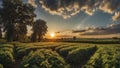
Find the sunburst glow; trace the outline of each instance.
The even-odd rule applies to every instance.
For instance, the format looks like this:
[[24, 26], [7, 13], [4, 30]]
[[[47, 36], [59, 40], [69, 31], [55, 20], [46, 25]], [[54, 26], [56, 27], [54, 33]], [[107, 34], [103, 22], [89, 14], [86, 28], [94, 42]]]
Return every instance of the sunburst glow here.
[[51, 33], [50, 35], [51, 37], [55, 37], [55, 33]]

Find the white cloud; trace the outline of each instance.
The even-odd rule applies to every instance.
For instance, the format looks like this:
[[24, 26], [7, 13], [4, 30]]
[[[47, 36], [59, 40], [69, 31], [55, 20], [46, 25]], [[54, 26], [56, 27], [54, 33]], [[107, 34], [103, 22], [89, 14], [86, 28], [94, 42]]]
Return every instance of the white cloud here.
[[115, 21], [120, 19], [120, 12], [116, 12], [114, 16], [111, 18]]
[[35, 0], [28, 0], [28, 3], [35, 7], [37, 7], [37, 3], [36, 5]]

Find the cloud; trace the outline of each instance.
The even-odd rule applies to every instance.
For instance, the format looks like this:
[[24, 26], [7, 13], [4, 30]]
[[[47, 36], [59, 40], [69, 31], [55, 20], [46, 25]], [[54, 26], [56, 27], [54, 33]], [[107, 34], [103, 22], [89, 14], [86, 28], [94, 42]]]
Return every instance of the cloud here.
[[62, 16], [66, 19], [66, 18], [70, 18], [70, 17], [75, 15], [81, 11], [86, 11], [84, 12], [90, 15], [92, 15], [94, 11], [94, 8], [93, 7], [95, 6], [95, 2], [94, 1], [96, 0], [40, 0], [40, 4], [41, 4], [43, 9], [54, 15], [54, 14]]
[[72, 33], [74, 33], [85, 32], [87, 30], [73, 30]]
[[54, 32], [57, 34], [71, 34], [72, 33], [71, 30], [66, 30], [62, 31]]
[[72, 36], [77, 36], [79, 34], [74, 34], [73, 35], [72, 30], [67, 30], [63, 31], [55, 32], [56, 36], [56, 37], [63, 38], [61, 37], [67, 38], [74, 37]]
[[37, 7], [37, 3], [36, 5], [35, 0], [28, 0], [28, 3], [35, 7]]
[[120, 33], [120, 24], [112, 24], [107, 27], [105, 28], [89, 28], [82, 30], [76, 30], [72, 32], [74, 33], [79, 33], [81, 35], [107, 35], [116, 34]]
[[102, 0], [102, 2], [100, 4], [99, 9], [105, 12], [112, 14], [118, 10], [120, 9], [120, 0]]
[[115, 21], [116, 21], [120, 19], [120, 12], [116, 12], [114, 16], [111, 18]]
[[[111, 14], [115, 14], [116, 17], [116, 12], [119, 12], [120, 10], [120, 0], [29, 0], [29, 3], [34, 6], [36, 6], [34, 1], [38, 1], [42, 8], [46, 11], [53, 15], [57, 15], [61, 16], [66, 19], [66, 18], [70, 18], [70, 17], [75, 15], [81, 12], [81, 11], [84, 12], [89, 15], [93, 15], [95, 11], [100, 10], [107, 13]], [[114, 18], [113, 19], [114, 21]]]
[[55, 37], [60, 38], [69, 38], [73, 36], [69, 35], [58, 35]]
[[116, 24], [111, 24], [103, 28], [97, 27], [91, 26], [93, 27], [88, 27], [82, 30], [69, 30], [56, 32], [55, 31], [56, 37], [61, 38], [73, 38], [71, 37], [76, 36], [78, 38], [107, 38], [116, 37], [120, 37], [120, 23]]

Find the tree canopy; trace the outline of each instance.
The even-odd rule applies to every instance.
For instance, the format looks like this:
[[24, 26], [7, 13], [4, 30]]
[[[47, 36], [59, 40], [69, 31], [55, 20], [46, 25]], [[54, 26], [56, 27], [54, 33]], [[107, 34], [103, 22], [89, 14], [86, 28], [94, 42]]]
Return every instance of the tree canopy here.
[[[23, 3], [23, 1], [21, 0], [1, 0], [2, 4], [1, 2], [0, 13], [1, 24], [3, 29], [3, 32], [5, 32], [5, 37], [8, 42], [15, 41], [20, 41], [25, 39], [26, 38], [27, 30], [27, 26], [32, 26], [33, 24], [33, 28], [35, 26], [34, 19], [36, 16], [35, 12], [34, 14], [35, 9], [34, 7], [27, 3]], [[45, 31], [41, 28], [40, 27], [39, 34], [40, 38], [41, 36], [45, 35], [46, 32], [45, 32], [47, 29]], [[44, 24], [42, 23], [40, 23], [39, 26], [44, 28]], [[40, 35], [40, 30], [41, 31], [44, 31], [42, 32], [41, 33]]]
[[41, 41], [47, 32], [47, 26], [45, 21], [43, 20], [39, 19], [35, 21], [33, 25], [32, 32], [33, 30], [33, 33], [31, 37], [31, 39], [33, 42], [37, 41]]

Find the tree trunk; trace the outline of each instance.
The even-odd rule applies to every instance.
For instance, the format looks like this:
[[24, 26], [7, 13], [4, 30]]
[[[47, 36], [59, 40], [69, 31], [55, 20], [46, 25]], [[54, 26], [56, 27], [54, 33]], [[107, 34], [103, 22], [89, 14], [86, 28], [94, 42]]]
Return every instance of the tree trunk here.
[[11, 24], [11, 23], [7, 26], [6, 39], [8, 42], [12, 42], [14, 38], [15, 35], [14, 24]]
[[0, 26], [0, 39], [2, 39], [2, 31]]

